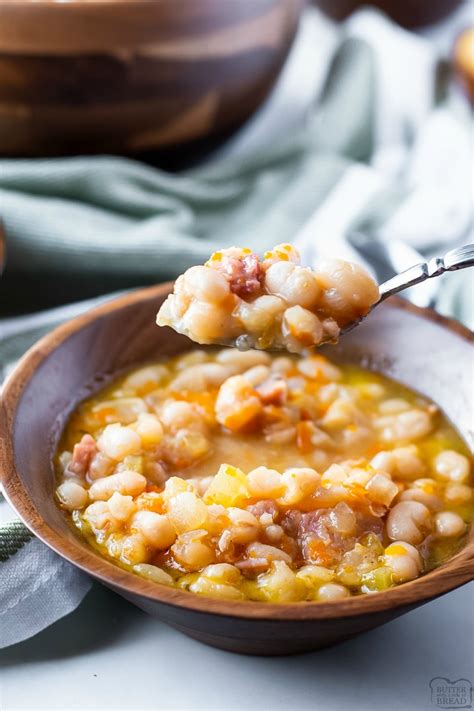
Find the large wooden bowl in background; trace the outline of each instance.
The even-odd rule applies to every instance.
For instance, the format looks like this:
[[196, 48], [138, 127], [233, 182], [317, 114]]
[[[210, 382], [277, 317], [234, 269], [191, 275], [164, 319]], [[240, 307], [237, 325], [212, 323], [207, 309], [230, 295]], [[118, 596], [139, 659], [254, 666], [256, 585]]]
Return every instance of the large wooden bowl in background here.
[[178, 144], [222, 133], [238, 126], [253, 113], [267, 95], [286, 57], [295, 33], [304, 0], [71, 0], [64, 2], [49, 0], [0, 0], [0, 155], [19, 156], [61, 155], [89, 152], [113, 152], [130, 153]]
[[402, 26], [413, 28], [424, 26], [440, 21], [460, 6], [465, 0], [313, 0], [323, 11], [336, 20], [343, 20], [362, 6], [373, 5], [381, 10]]
[[[141, 608], [187, 634], [209, 644], [232, 651], [262, 654], [283, 654], [319, 648], [378, 626], [474, 578], [474, 528], [470, 532], [465, 546], [452, 560], [418, 579], [382, 593], [326, 603], [271, 604], [254, 602], [235, 602], [208, 598], [146, 581], [104, 559], [70, 528], [54, 501], [54, 477], [51, 460], [66, 418], [79, 401], [123, 369], [191, 347], [188, 339], [155, 325], [155, 313], [171, 288], [170, 284], [130, 293], [68, 323], [45, 337], [24, 357], [4, 385], [0, 405], [0, 477], [7, 497], [30, 529], [58, 553]], [[472, 444], [471, 415], [473, 409], [472, 370], [472, 335], [464, 328], [427, 310], [416, 309], [397, 299], [381, 305], [362, 325], [346, 335], [338, 347], [329, 349], [333, 357], [352, 362], [362, 362], [435, 399], [463, 436]]]

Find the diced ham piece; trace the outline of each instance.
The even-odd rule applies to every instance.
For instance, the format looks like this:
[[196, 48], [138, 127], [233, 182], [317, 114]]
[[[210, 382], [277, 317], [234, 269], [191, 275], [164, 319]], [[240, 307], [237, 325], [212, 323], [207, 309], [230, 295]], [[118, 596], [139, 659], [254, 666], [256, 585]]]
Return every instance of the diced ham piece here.
[[256, 518], [260, 518], [263, 514], [270, 514], [275, 521], [277, 517], [279, 512], [277, 504], [273, 500], [267, 499], [269, 500], [262, 500], [253, 505], [249, 505], [247, 508], [248, 511], [253, 514]]
[[264, 277], [264, 271], [256, 254], [250, 254], [239, 258], [234, 256], [224, 255], [220, 268], [228, 278], [231, 292], [244, 299], [260, 294]]
[[74, 447], [71, 461], [70, 462], [67, 467], [67, 473], [77, 476], [84, 477], [87, 473], [92, 460], [98, 451], [95, 439], [89, 434], [85, 434], [80, 441]]

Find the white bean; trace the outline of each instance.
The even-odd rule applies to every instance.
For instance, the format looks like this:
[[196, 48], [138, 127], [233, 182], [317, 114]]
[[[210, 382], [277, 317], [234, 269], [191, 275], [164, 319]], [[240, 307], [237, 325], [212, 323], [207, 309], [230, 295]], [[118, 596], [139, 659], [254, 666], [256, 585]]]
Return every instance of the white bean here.
[[160, 413], [160, 417], [162, 422], [166, 428], [172, 431], [176, 431], [180, 429], [202, 429], [204, 424], [203, 420], [203, 416], [199, 408], [192, 404], [185, 401], [167, 401], [164, 405]]
[[335, 583], [329, 582], [320, 586], [317, 593], [317, 598], [319, 601], [326, 602], [336, 600], [344, 599], [350, 596], [349, 590], [343, 585]]
[[281, 540], [284, 534], [284, 530], [281, 526], [276, 524], [272, 524], [265, 528], [265, 535], [271, 543], [276, 543]]
[[280, 473], [276, 470], [270, 469], [261, 465], [248, 473], [247, 477], [249, 490], [252, 495], [260, 499], [275, 498], [283, 494], [285, 488], [285, 484]]
[[171, 549], [173, 556], [182, 566], [191, 571], [199, 570], [213, 562], [214, 556], [213, 552], [202, 539], [208, 534], [203, 530], [198, 530], [185, 533], [180, 535]]
[[396, 448], [390, 451], [382, 451], [377, 453], [370, 462], [375, 469], [385, 471], [394, 476], [405, 481], [411, 481], [422, 477], [425, 472], [425, 466], [419, 455], [418, 448], [414, 445], [407, 445], [409, 446]]
[[243, 378], [244, 376], [253, 387], [257, 386], [264, 382], [270, 375], [270, 370], [268, 366], [264, 365], [258, 365], [251, 368], [243, 373]]
[[169, 518], [178, 533], [182, 533], [202, 528], [207, 521], [208, 516], [206, 504], [192, 492], [188, 491], [177, 494], [169, 500], [167, 509]]
[[404, 541], [396, 541], [387, 547], [384, 558], [385, 564], [391, 569], [394, 582], [399, 583], [410, 581], [418, 577], [422, 568], [421, 556], [415, 547]]
[[69, 511], [71, 511], [83, 508], [88, 502], [88, 493], [81, 485], [71, 480], [67, 480], [60, 484], [56, 490], [56, 494], [63, 508]]
[[259, 335], [271, 329], [274, 324], [284, 311], [286, 304], [281, 298], [274, 295], [263, 295], [251, 302], [242, 301], [239, 305], [236, 313], [238, 318], [242, 323], [246, 331], [251, 334]]
[[287, 262], [277, 262], [270, 267], [266, 272], [265, 283], [268, 290], [272, 293], [281, 297], [291, 306], [298, 305], [304, 308], [312, 308], [316, 306], [320, 293], [320, 288], [313, 272], [308, 267], [297, 266]]
[[101, 535], [105, 532], [109, 534], [122, 528], [123, 523], [113, 516], [108, 505], [108, 502], [99, 500], [92, 503], [85, 510], [83, 516], [84, 520], [88, 522], [90, 526], [96, 535]]
[[435, 514], [435, 527], [437, 535], [441, 537], [452, 537], [461, 535], [466, 530], [466, 525], [461, 517], [457, 513], [449, 511], [443, 511]]
[[258, 542], [248, 544], [247, 549], [247, 557], [252, 558], [263, 559], [270, 563], [274, 561], [283, 561], [291, 564], [292, 560], [290, 555], [284, 551], [276, 547]]
[[147, 579], [160, 584], [169, 585], [173, 585], [173, 579], [170, 575], [160, 568], [156, 566], [149, 564], [143, 563], [138, 564], [133, 566], [134, 572], [143, 577]]
[[316, 470], [306, 467], [300, 468], [292, 468], [287, 470], [282, 474], [282, 478], [285, 489], [283, 495], [277, 500], [285, 506], [296, 504], [303, 500], [306, 497], [313, 493], [320, 483], [321, 477]]
[[468, 485], [464, 484], [451, 483], [446, 486], [445, 493], [445, 498], [450, 504], [454, 505], [458, 505], [466, 503], [470, 501], [472, 497], [472, 489]]
[[392, 540], [401, 540], [413, 544], [418, 544], [422, 542], [431, 527], [431, 519], [429, 509], [421, 503], [414, 501], [402, 501], [394, 506], [388, 513], [386, 524], [386, 529], [388, 537]]
[[231, 507], [226, 510], [231, 523], [230, 528], [229, 527], [232, 542], [243, 544], [252, 542], [257, 538], [260, 531], [260, 524], [256, 517], [248, 511], [235, 507]]
[[136, 528], [143, 536], [147, 543], [156, 548], [161, 550], [166, 549], [172, 545], [176, 539], [176, 532], [173, 526], [170, 522], [167, 516], [159, 514], [153, 511], [141, 510], [134, 515], [132, 522], [132, 528]]
[[133, 430], [128, 427], [124, 427], [119, 424], [113, 424], [105, 427], [97, 443], [100, 450], [108, 457], [117, 461], [121, 460], [126, 456], [135, 455], [139, 453], [141, 449], [141, 440], [139, 435]]
[[380, 403], [378, 409], [381, 414], [398, 414], [407, 411], [411, 409], [411, 405], [407, 400], [400, 398], [393, 398], [391, 399], [386, 399]]
[[216, 356], [216, 361], [221, 364], [232, 367], [236, 373], [241, 373], [248, 369], [258, 365], [269, 365], [271, 362], [271, 358], [269, 354], [262, 351], [255, 350], [243, 351], [239, 351], [235, 349], [227, 348], [218, 352]]
[[107, 504], [112, 515], [116, 520], [123, 521], [127, 521], [135, 511], [136, 505], [131, 495], [124, 496], [117, 491], [116, 490], [108, 500]]
[[165, 365], [155, 365], [153, 366], [148, 366], [135, 370], [127, 376], [123, 383], [123, 389], [141, 391], [152, 385], [157, 386], [164, 380], [167, 378], [169, 372]]
[[309, 346], [318, 345], [321, 341], [323, 337], [323, 330], [322, 325], [318, 317], [309, 310], [298, 305], [294, 305], [284, 311], [283, 320], [282, 332], [284, 336], [290, 336], [295, 339], [304, 346]]
[[183, 326], [186, 333], [189, 333], [192, 339], [202, 344], [210, 344], [227, 340], [238, 335], [238, 331], [233, 324], [232, 316], [227, 309], [220, 305], [203, 302], [193, 301], [188, 308], [183, 318]]
[[147, 482], [145, 477], [137, 472], [130, 470], [124, 470], [104, 478], [98, 479], [94, 481], [89, 490], [89, 496], [93, 501], [102, 500], [107, 500], [117, 491], [124, 495], [136, 496], [144, 490]]
[[384, 442], [391, 443], [397, 443], [401, 441], [411, 442], [420, 439], [428, 434], [432, 428], [432, 419], [427, 411], [416, 408], [394, 415], [388, 415], [377, 418], [373, 421], [378, 430], [379, 429], [381, 438]]
[[207, 566], [202, 572], [202, 575], [216, 582], [232, 585], [237, 585], [241, 579], [241, 572], [233, 565], [225, 563], [220, 564], [215, 564]]
[[161, 441], [163, 437], [163, 428], [160, 421], [155, 415], [148, 413], [143, 413], [139, 415], [136, 426], [136, 431], [140, 437], [141, 443], [144, 447], [149, 447], [158, 445]]
[[205, 390], [211, 387], [216, 387], [220, 385], [236, 371], [231, 365], [226, 365], [219, 363], [202, 363], [191, 366], [177, 375], [170, 384], [170, 390], [180, 391], [184, 390], [197, 391]]
[[463, 455], [453, 450], [445, 450], [436, 456], [434, 460], [434, 468], [436, 473], [440, 479], [463, 484], [469, 480], [470, 470], [470, 464], [468, 459]]
[[291, 358], [284, 356], [276, 357], [271, 364], [271, 370], [276, 373], [283, 374], [287, 373], [295, 367], [295, 365]]
[[250, 425], [262, 411], [262, 404], [257, 394], [248, 381], [241, 375], [236, 375], [226, 380], [221, 387], [218, 394], [215, 405], [216, 418], [218, 422], [233, 431], [238, 431]]
[[140, 533], [134, 533], [124, 537], [121, 542], [121, 550], [120, 557], [122, 561], [130, 565], [140, 564], [145, 562], [148, 557], [148, 552], [145, 540]]
[[190, 295], [199, 301], [203, 301], [211, 303], [219, 303], [226, 299], [230, 293], [230, 288], [228, 282], [223, 273], [205, 266], [198, 265], [190, 268], [184, 273], [184, 287]]
[[270, 294], [280, 295], [282, 289], [284, 289], [286, 281], [288, 280], [296, 267], [292, 262], [277, 261], [267, 269], [265, 277], [265, 287]]
[[340, 326], [366, 314], [371, 306], [379, 300], [378, 286], [365, 269], [358, 265], [338, 259], [323, 260], [318, 264], [317, 271], [319, 286], [324, 290], [319, 303], [329, 314], [333, 316]]
[[402, 500], [412, 500], [421, 502], [433, 511], [439, 510], [442, 508], [442, 504], [439, 492], [440, 486], [434, 479], [425, 477], [425, 478], [416, 479], [408, 484], [408, 489], [401, 492], [399, 499]]

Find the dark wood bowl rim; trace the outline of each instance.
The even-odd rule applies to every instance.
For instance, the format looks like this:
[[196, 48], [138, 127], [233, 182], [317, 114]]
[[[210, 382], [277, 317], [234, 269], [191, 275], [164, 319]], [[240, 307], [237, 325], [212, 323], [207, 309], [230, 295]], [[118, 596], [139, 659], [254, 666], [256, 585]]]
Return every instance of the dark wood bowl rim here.
[[[24, 388], [40, 364], [65, 340], [98, 318], [133, 304], [153, 298], [158, 298], [171, 289], [171, 282], [132, 292], [112, 300], [60, 326], [39, 340], [21, 359], [4, 384], [0, 400], [0, 478], [7, 499], [25, 524], [38, 538], [65, 559], [100, 581], [117, 589], [127, 595], [135, 595], [176, 607], [200, 612], [246, 619], [275, 620], [315, 620], [350, 617], [410, 605], [414, 606], [451, 590], [473, 579], [474, 575], [474, 527], [472, 527], [466, 544], [463, 549], [445, 564], [416, 580], [374, 595], [363, 595], [329, 603], [309, 602], [276, 604], [245, 601], [233, 602], [203, 597], [150, 582], [118, 567], [105, 559], [100, 558], [80, 539], [74, 544], [58, 533], [42, 520], [23, 486], [13, 455], [12, 432], [16, 409]], [[397, 308], [437, 323], [471, 343], [474, 343], [474, 336], [471, 331], [453, 319], [447, 318], [430, 309], [419, 308], [400, 298], [391, 298], [390, 303]]]

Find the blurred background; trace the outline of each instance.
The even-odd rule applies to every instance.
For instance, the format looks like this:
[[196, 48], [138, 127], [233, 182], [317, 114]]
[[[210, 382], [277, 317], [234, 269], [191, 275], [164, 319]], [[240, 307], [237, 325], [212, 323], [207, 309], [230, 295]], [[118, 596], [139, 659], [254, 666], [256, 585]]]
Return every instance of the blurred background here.
[[[123, 0], [35, 0], [0, 0], [0, 266], [0, 317], [17, 316], [172, 277], [219, 246], [240, 243], [262, 250], [279, 241], [296, 241], [308, 262], [328, 253], [364, 261], [382, 278], [416, 261], [472, 240], [473, 155], [471, 102], [474, 96], [474, 6], [462, 0], [382, 0], [370, 4], [349, 0]], [[468, 274], [417, 297], [421, 304], [431, 304], [468, 322], [472, 314], [473, 282]], [[43, 323], [51, 324], [72, 313], [56, 312]], [[11, 333], [12, 322], [3, 319], [3, 335]]]

